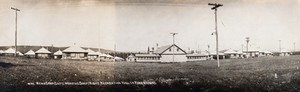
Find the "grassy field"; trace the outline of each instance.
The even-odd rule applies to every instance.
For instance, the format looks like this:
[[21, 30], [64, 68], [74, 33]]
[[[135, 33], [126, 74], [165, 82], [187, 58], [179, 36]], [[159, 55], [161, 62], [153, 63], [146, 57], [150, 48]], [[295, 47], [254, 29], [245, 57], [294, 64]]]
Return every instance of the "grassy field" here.
[[[210, 91], [251, 91], [249, 92], [258, 91], [300, 91], [300, 70], [296, 67], [300, 66], [300, 56], [290, 56], [288, 57], [266, 57], [247, 59], [233, 59], [221, 60], [221, 67], [216, 67], [216, 61], [207, 61], [178, 63], [145, 63], [123, 62], [108, 62], [86, 61], [55, 60], [41, 59], [31, 59], [19, 57], [18, 58], [10, 57], [0, 57], [0, 91], [60, 91], [75, 91], [73, 90], [82, 91]], [[129, 85], [125, 84], [114, 84], [106, 85], [108, 84], [94, 85], [28, 85], [28, 83], [45, 82], [100, 82], [107, 83], [112, 82], [116, 83], [120, 82], [129, 83], [134, 82], [150, 82], [156, 84], [133, 84]]]

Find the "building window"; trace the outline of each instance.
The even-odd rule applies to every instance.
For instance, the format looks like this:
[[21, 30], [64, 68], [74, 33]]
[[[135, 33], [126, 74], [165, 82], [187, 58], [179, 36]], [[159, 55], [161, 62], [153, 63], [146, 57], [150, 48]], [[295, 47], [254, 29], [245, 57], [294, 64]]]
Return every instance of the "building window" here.
[[71, 57], [75, 57], [75, 54], [73, 53], [70, 54]]
[[179, 50], [179, 48], [177, 48], [177, 53]]
[[81, 54], [80, 52], [79, 57], [85, 57], [85, 56], [82, 52]]
[[169, 51], [171, 52], [172, 50], [170, 47]]

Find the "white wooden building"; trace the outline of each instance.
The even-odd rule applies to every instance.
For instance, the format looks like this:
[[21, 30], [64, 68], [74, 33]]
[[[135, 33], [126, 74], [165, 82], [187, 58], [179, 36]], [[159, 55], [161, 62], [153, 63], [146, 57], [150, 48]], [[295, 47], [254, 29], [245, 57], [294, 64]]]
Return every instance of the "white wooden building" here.
[[243, 53], [246, 53], [246, 57], [249, 58], [254, 58], [259, 56], [259, 50], [257, 50], [251, 49], [253, 50], [243, 51]]
[[36, 58], [44, 58], [45, 59], [50, 58], [51, 52], [43, 47], [41, 48], [35, 52], [36, 56]]
[[136, 54], [135, 57], [134, 61], [135, 60], [137, 62], [161, 62], [160, 58], [161, 60], [161, 58], [159, 54]]
[[158, 49], [154, 51], [154, 54], [158, 54], [160, 57], [161, 62], [186, 62], [187, 60], [187, 56], [186, 58], [187, 53], [185, 51], [175, 44], [171, 44], [173, 45], [168, 45], [156, 48]]
[[231, 49], [229, 49], [224, 52], [225, 57], [231, 59], [235, 59], [240, 58], [241, 55], [235, 50]]
[[158, 47], [157, 48], [155, 51], [145, 54], [135, 54], [134, 58], [128, 57], [129, 58], [131, 59], [129, 60], [133, 60], [137, 62], [186, 62], [187, 60], [187, 53], [179, 47], [177, 45], [173, 44], [174, 45], [169, 45]]
[[284, 49], [282, 50], [279, 52], [278, 51], [279, 55], [280, 56], [289, 56], [293, 53], [291, 51], [285, 50]]
[[194, 53], [192, 54], [188, 54], [186, 55], [187, 59], [187, 61], [196, 61], [209, 60], [209, 55], [207, 54]]
[[66, 59], [81, 60], [87, 60], [87, 56], [88, 52], [80, 47], [78, 46], [74, 46], [76, 45], [72, 46], [62, 51], [63, 53], [62, 59]]
[[87, 56], [88, 60], [94, 61], [95, 59], [96, 61], [99, 55], [98, 53], [90, 49], [85, 50], [88, 52]]
[[132, 54], [130, 54], [126, 59], [126, 61], [136, 61], [136, 57]]
[[54, 53], [53, 54], [53, 58], [56, 59], [61, 59], [63, 54], [64, 53], [60, 50], [59, 50]]

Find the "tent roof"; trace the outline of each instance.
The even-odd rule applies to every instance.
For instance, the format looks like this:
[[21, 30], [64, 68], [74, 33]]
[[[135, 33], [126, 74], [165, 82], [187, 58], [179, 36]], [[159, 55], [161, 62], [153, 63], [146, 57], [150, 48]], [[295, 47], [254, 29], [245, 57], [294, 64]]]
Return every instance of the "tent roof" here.
[[43, 47], [42, 48], [36, 51], [35, 53], [45, 53], [50, 54], [51, 52]]
[[131, 54], [127, 57], [129, 58], [133, 58], [136, 57], [132, 54]]
[[19, 51], [17, 51], [18, 55], [23, 56], [25, 54], [23, 54]]
[[78, 46], [72, 46], [64, 50], [62, 51], [64, 52], [80, 52], [87, 53], [87, 51]]
[[226, 50], [224, 53], [227, 54], [237, 54], [238, 52], [231, 49]]
[[108, 57], [114, 57], [110, 55], [108, 55], [110, 54], [105, 54], [107, 58]]
[[33, 50], [29, 50], [29, 51], [24, 54], [26, 55], [35, 55], [35, 52]]
[[124, 60], [124, 59], [120, 57], [116, 57], [113, 59], [120, 60]]
[[99, 56], [103, 56], [106, 57], [106, 55], [98, 51], [99, 52], [97, 52]]
[[15, 53], [15, 49], [11, 48], [10, 48], [6, 50], [5, 49], [4, 53]]
[[88, 52], [88, 55], [98, 55], [98, 53], [90, 49], [85, 50]]
[[62, 55], [63, 54], [61, 50], [59, 50], [55, 52], [54, 55]]

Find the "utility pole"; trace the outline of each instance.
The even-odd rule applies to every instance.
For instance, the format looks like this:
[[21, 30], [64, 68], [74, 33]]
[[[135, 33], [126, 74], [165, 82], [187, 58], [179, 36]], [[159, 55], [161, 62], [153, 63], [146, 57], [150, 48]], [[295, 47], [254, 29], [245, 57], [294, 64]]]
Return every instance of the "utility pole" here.
[[295, 42], [293, 43], [294, 47], [294, 52], [296, 52], [296, 43]]
[[279, 52], [281, 52], [281, 40], [279, 40]]
[[211, 3], [207, 4], [214, 7], [210, 8], [215, 11], [215, 27], [216, 41], [216, 47], [217, 59], [218, 67], [220, 67], [219, 56], [218, 42], [218, 36], [217, 23], [217, 8], [223, 6], [223, 4]]
[[114, 44], [114, 58], [113, 56], [114, 60], [115, 62], [116, 60], [115, 61], [116, 53], [116, 44]]
[[169, 33], [172, 34], [173, 38], [173, 41], [172, 48], [171, 48], [173, 53], [172, 54], [173, 58], [172, 56], [172, 60], [174, 63], [174, 52], [175, 48], [174, 50], [175, 40], [175, 35], [179, 34], [177, 33]]
[[246, 50], [248, 54], [249, 46], [250, 37], [246, 37], [246, 44], [247, 42]]
[[208, 59], [211, 60], [210, 49], [210, 45], [208, 45], [208, 49], [207, 53], [208, 51], [208, 57], [209, 55]]
[[20, 11], [18, 8], [11, 7], [11, 9], [15, 11], [16, 16], [15, 17], [15, 56], [17, 56], [17, 14], [18, 16], [17, 12]]

